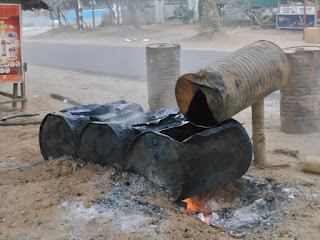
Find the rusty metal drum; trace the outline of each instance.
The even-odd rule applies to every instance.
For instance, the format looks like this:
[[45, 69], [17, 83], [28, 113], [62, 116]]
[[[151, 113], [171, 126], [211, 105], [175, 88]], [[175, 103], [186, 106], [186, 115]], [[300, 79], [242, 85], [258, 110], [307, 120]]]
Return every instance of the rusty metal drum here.
[[217, 61], [213, 62], [196, 73], [185, 74], [178, 79], [176, 86], [176, 97], [178, 105], [182, 113], [184, 114], [193, 122], [200, 125], [214, 125], [230, 118], [239, 112], [267, 96], [273, 92], [282, 88], [288, 82], [290, 71], [289, 61], [285, 53], [276, 45], [267, 41], [258, 41], [239, 50]]
[[288, 57], [291, 67], [291, 75], [287, 84], [282, 88], [281, 93], [280, 111], [281, 121], [281, 130], [286, 133], [293, 134], [306, 134], [320, 131], [320, 47], [297, 47], [295, 48], [288, 48], [284, 50]]
[[146, 47], [147, 74], [148, 94], [148, 99], [150, 110], [153, 110], [163, 108], [170, 108], [172, 109], [177, 108], [175, 97], [175, 86], [176, 82], [180, 75], [180, 44], [175, 44], [162, 43], [158, 44], [151, 44]]

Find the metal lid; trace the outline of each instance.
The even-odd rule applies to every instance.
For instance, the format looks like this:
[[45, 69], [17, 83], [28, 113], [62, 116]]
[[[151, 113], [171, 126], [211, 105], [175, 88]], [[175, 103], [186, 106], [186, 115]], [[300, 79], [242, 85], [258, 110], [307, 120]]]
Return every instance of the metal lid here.
[[316, 46], [297, 46], [293, 47], [285, 48], [282, 50], [287, 54], [291, 54], [298, 53], [303, 51], [304, 52], [315, 52], [320, 51], [320, 47]]
[[151, 44], [147, 45], [147, 48], [178, 48], [176, 47], [180, 48], [180, 44], [176, 43], [154, 43], [156, 44]]

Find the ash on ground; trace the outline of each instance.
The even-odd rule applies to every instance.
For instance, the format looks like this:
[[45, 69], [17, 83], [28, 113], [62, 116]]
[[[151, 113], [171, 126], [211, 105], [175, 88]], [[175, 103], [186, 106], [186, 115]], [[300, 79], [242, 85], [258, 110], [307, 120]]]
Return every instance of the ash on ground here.
[[[197, 212], [201, 212], [193, 216], [198, 219], [214, 228], [224, 232], [233, 237], [243, 239], [251, 238], [251, 232], [258, 234], [268, 229], [272, 234], [268, 236], [278, 237], [275, 233], [278, 227], [284, 222], [285, 214], [282, 208], [283, 206], [291, 203], [299, 198], [309, 198], [316, 197], [316, 195], [305, 195], [302, 191], [288, 185], [282, 185], [276, 182], [272, 179], [266, 179], [266, 182], [262, 183], [250, 176], [243, 176], [242, 178], [226, 185], [201, 194], [190, 199], [198, 208]], [[157, 233], [165, 231], [171, 223], [165, 210], [169, 205], [163, 206], [162, 204], [165, 198], [169, 201], [169, 196], [160, 188], [143, 177], [138, 175], [118, 170], [117, 166], [109, 168], [112, 181], [104, 186], [107, 193], [103, 194], [91, 201], [92, 204], [90, 208], [85, 208], [82, 202], [74, 203], [65, 202], [60, 206], [64, 209], [69, 210], [69, 215], [75, 218], [81, 217], [89, 220], [100, 218], [104, 221], [107, 219], [113, 219], [110, 223], [121, 232], [132, 234], [139, 234], [140, 230]], [[186, 216], [186, 212], [181, 210], [181, 204], [171, 204], [170, 210]], [[188, 217], [193, 217], [189, 213]], [[159, 201], [155, 201], [158, 197]]]
[[123, 234], [130, 234], [133, 236], [139, 236], [142, 232], [152, 234], [163, 232], [168, 228], [170, 222], [167, 215], [164, 211], [165, 207], [155, 203], [154, 199], [158, 198], [168, 198], [168, 195], [161, 189], [145, 179], [144, 177], [130, 173], [119, 171], [118, 172], [117, 167], [106, 167], [110, 171], [111, 179], [112, 181], [103, 186], [106, 191], [107, 192], [90, 201], [91, 203], [89, 208], [84, 206], [83, 202], [65, 202], [61, 204], [61, 208], [68, 211], [68, 215], [71, 219], [75, 219], [79, 218], [88, 220], [87, 222], [94, 220], [99, 221], [103, 224], [109, 223], [108, 224], [110, 228], [116, 229]]
[[[250, 228], [253, 232], [258, 233], [267, 229], [276, 230], [283, 220], [285, 214], [282, 208], [283, 206], [293, 202], [297, 198], [307, 198], [317, 197], [316, 193], [308, 196], [296, 188], [285, 185], [281, 185], [277, 183], [272, 179], [267, 179], [267, 183], [261, 183], [252, 177], [245, 176], [240, 179], [223, 187], [202, 194], [189, 200], [189, 204], [197, 204], [202, 211], [196, 215], [198, 219], [212, 226], [222, 228], [230, 235], [237, 238], [246, 239], [251, 237], [247, 232]], [[275, 233], [273, 237], [277, 237]]]
[[109, 193], [98, 198], [92, 202], [101, 208], [102, 211], [104, 208], [109, 210], [112, 209], [126, 213], [139, 213], [144, 215], [149, 216], [160, 221], [167, 218], [167, 216], [164, 212], [164, 207], [150, 203], [141, 198], [141, 196], [147, 196], [154, 195], [158, 194], [163, 191], [148, 181], [143, 177], [129, 173], [123, 172], [121, 174], [121, 181], [116, 182], [112, 182], [113, 188]]

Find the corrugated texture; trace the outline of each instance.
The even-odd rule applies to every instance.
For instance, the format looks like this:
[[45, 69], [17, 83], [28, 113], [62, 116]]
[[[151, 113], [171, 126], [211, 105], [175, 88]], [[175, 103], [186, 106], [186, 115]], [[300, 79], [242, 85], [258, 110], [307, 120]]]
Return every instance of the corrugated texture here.
[[180, 75], [180, 45], [176, 44], [152, 44], [147, 46], [146, 50], [147, 70], [148, 92], [148, 98], [150, 109], [151, 110], [162, 108], [177, 108], [174, 89], [175, 89], [175, 84]]
[[[230, 118], [242, 110], [252, 105], [257, 101], [265, 97], [275, 91], [280, 89], [287, 83], [290, 72], [290, 68], [288, 60], [284, 52], [276, 45], [270, 42], [264, 41], [258, 41], [233, 53], [222, 59], [212, 63], [196, 74], [186, 74], [179, 78], [176, 87], [176, 96], [179, 108], [185, 114], [192, 120], [197, 119], [196, 122], [201, 123], [196, 116], [202, 114], [199, 110], [201, 106], [207, 104], [214, 120], [213, 122], [221, 122]], [[197, 100], [201, 94], [202, 101]]]
[[48, 5], [43, 1], [39, 0], [4, 0], [0, 2], [3, 4], [22, 4], [22, 10], [26, 10], [41, 9], [49, 9]]
[[277, 6], [278, 4], [278, 0], [250, 0], [249, 2], [251, 7], [256, 6]]
[[289, 81], [281, 91], [281, 102], [280, 106], [281, 124], [281, 130], [284, 132], [294, 134], [305, 134], [320, 131], [320, 48], [298, 48], [294, 49], [290, 49], [286, 50], [291, 66], [292, 72]]

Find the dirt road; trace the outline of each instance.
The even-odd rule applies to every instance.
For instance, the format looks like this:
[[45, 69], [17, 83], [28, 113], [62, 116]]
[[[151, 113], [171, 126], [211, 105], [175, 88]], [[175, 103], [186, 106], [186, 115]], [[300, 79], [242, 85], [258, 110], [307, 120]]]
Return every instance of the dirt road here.
[[[303, 159], [307, 156], [320, 157], [319, 143], [320, 133], [305, 135], [290, 135], [280, 132], [279, 100], [269, 97], [265, 102], [266, 124], [267, 156], [269, 165], [263, 168], [252, 164], [247, 174], [253, 176], [264, 184], [271, 184], [288, 189], [295, 189], [292, 194], [284, 198], [278, 209], [274, 211], [270, 225], [262, 223], [244, 229], [233, 235], [226, 235], [226, 229], [220, 226], [212, 227], [200, 221], [195, 214], [189, 213], [179, 205], [170, 201], [167, 195], [141, 177], [120, 171], [117, 167], [103, 167], [64, 159], [43, 161], [39, 148], [38, 139], [39, 126], [9, 127], [0, 127], [0, 240], [25, 239], [29, 240], [50, 239], [182, 239], [238, 239], [245, 235], [249, 239], [318, 239], [320, 230], [320, 188], [319, 175], [302, 172]], [[84, 104], [95, 103], [104, 103], [124, 99], [134, 101], [142, 105], [148, 111], [146, 82], [125, 78], [105, 76], [101, 74], [91, 74], [30, 65], [27, 77], [28, 108], [23, 112], [41, 114], [31, 119], [11, 120], [14, 122], [32, 120], [41, 120], [48, 112], [55, 112], [70, 106], [50, 97], [51, 92], [67, 96]], [[121, 45], [128, 44], [123, 42], [123, 38], [134, 37], [160, 37], [151, 41], [165, 40], [173, 41], [179, 37], [186, 43], [192, 41], [188, 46], [195, 46], [199, 49], [220, 48], [219, 35], [216, 39], [206, 40], [193, 38], [192, 29], [184, 27], [168, 26], [169, 30], [165, 30], [162, 25], [155, 28], [140, 32], [132, 31], [128, 33], [110, 29], [101, 32], [97, 42], [109, 43], [116, 46], [115, 39], [122, 39]], [[276, 30], [269, 30], [258, 36], [256, 30], [247, 31], [252, 34], [242, 38], [241, 28], [234, 36], [239, 36], [231, 41], [222, 36], [225, 41], [223, 50], [236, 48], [252, 39], [268, 37], [276, 40], [287, 39], [283, 46], [293, 43], [300, 44], [299, 33], [291, 32], [286, 36], [271, 36]], [[251, 109], [246, 109], [234, 117], [243, 124], [251, 136]], [[49, 42], [72, 42], [75, 36], [80, 36], [80, 33], [68, 34], [62, 33]], [[0, 105], [0, 117], [20, 112], [22, 110]], [[78, 43], [96, 39], [97, 33], [87, 32], [88, 39], [77, 38]], [[13, 85], [1, 84], [1, 91], [10, 91]], [[40, 38], [37, 40], [44, 42], [49, 39]], [[105, 34], [115, 31], [114, 36]], [[139, 47], [139, 43], [135, 42], [131, 44]], [[229, 44], [237, 39], [236, 45]]]
[[[114, 46], [144, 47], [148, 44], [153, 43], [169, 42], [180, 43], [183, 49], [188, 50], [221, 51], [225, 51], [229, 52], [234, 51], [255, 41], [262, 40], [266, 40], [271, 41], [283, 48], [295, 46], [320, 46], [320, 44], [306, 43], [303, 39], [303, 31], [297, 30], [263, 29], [247, 27], [236, 27], [224, 28], [222, 32], [210, 38], [199, 36], [195, 25], [174, 24], [155, 24], [143, 26], [139, 31], [130, 26], [110, 26], [87, 30], [82, 32], [69, 30], [68, 31], [52, 30], [38, 35], [39, 31], [31, 31], [23, 33], [25, 41], [42, 42], [80, 44], [88, 44]], [[125, 39], [134, 39], [137, 41], [126, 42]], [[144, 39], [150, 40], [146, 43]]]
[[[190, 213], [168, 199], [165, 194], [140, 177], [122, 172], [113, 167], [104, 168], [93, 165], [85, 165], [65, 159], [44, 162], [41, 156], [38, 143], [38, 126], [0, 128], [0, 193], [1, 197], [0, 212], [0, 239], [26, 239], [30, 240], [41, 239], [207, 239], [231, 239], [222, 228], [211, 227], [198, 220], [195, 214]], [[280, 186], [291, 187], [298, 190], [290, 204], [282, 206], [280, 211], [273, 216], [273, 226], [262, 225], [242, 230], [252, 239], [289, 239], [314, 239], [318, 239], [320, 215], [320, 188], [318, 175], [303, 173], [302, 162], [305, 156], [320, 156], [318, 144], [320, 140], [320, 133], [305, 135], [289, 135], [279, 132], [279, 101], [269, 98], [266, 102], [266, 131], [269, 168], [259, 168], [253, 164], [248, 173], [263, 182], [272, 181]], [[128, 80], [34, 66], [30, 66], [27, 76], [28, 82], [27, 88], [29, 97], [27, 113], [41, 113], [31, 120], [40, 120], [49, 112], [57, 111], [70, 106], [50, 98], [50, 93], [57, 92], [83, 103], [102, 103], [124, 99], [135, 101], [148, 110], [145, 82]], [[235, 116], [243, 125], [251, 135], [250, 108]], [[13, 110], [9, 107], [0, 107], [0, 117], [19, 112], [19, 109]], [[290, 154], [297, 151], [296, 155]]]

